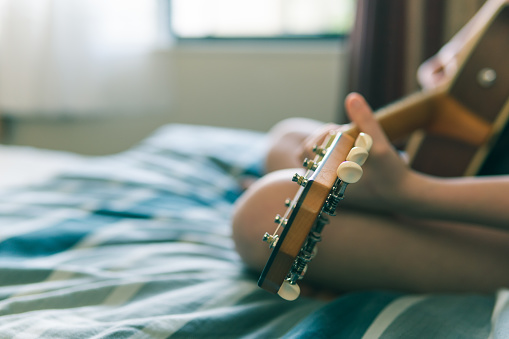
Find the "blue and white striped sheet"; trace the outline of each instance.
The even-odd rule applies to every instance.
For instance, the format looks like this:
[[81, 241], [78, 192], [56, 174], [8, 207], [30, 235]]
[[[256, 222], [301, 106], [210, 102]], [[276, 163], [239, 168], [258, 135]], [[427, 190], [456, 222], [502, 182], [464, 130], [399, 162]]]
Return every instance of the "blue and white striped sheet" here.
[[121, 154], [89, 159], [87, 163], [36, 186], [17, 188], [0, 193], [0, 338], [277, 338], [281, 337], [354, 338], [501, 338], [509, 335], [509, 294], [503, 291], [496, 295], [410, 295], [381, 291], [358, 292], [344, 295], [331, 302], [302, 298], [294, 302], [286, 302], [256, 287], [256, 275], [246, 270], [234, 249], [230, 236], [232, 204], [241, 192], [240, 181], [246, 177], [260, 175], [265, 139], [264, 134], [248, 131], [200, 126], [170, 125], [162, 128], [138, 146]]

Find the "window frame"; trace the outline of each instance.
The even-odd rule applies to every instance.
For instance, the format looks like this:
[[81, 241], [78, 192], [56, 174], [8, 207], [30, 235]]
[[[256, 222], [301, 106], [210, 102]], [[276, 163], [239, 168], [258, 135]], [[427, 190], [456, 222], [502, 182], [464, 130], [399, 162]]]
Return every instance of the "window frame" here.
[[278, 42], [297, 41], [336, 41], [338, 40], [343, 41], [349, 38], [350, 32], [341, 33], [305, 34], [300, 35], [298, 34], [286, 34], [270, 36], [214, 36], [188, 37], [184, 37], [176, 33], [172, 24], [172, 0], [165, 0], [165, 10], [167, 19], [168, 33], [172, 40], [178, 43], [210, 42], [265, 42], [274, 41]]

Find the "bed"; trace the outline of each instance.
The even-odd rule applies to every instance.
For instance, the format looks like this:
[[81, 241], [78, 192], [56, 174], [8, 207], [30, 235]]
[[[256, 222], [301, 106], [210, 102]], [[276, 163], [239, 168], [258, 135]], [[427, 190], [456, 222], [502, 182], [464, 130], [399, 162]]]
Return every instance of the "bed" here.
[[242, 181], [261, 175], [266, 135], [253, 131], [203, 126], [165, 125], [135, 147], [119, 154], [100, 157], [91, 157], [19, 147], [1, 147], [0, 154], [4, 174], [0, 183], [0, 338], [309, 338], [507, 338], [509, 334], [509, 292], [503, 290], [491, 295], [468, 294], [412, 295], [389, 291], [367, 291], [347, 293], [331, 301], [304, 297], [289, 303], [256, 287], [257, 276], [246, 269], [235, 251], [230, 235], [230, 220], [233, 204], [242, 191]]

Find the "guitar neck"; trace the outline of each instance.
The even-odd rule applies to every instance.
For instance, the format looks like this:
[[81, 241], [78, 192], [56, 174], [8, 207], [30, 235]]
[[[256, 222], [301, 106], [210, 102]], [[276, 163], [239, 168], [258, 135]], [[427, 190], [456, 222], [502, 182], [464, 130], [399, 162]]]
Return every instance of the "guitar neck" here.
[[[393, 141], [406, 137], [416, 130], [429, 126], [433, 120], [435, 111], [433, 108], [437, 98], [443, 95], [443, 90], [439, 89], [435, 89], [415, 93], [399, 101], [393, 103], [375, 112], [375, 117], [382, 127], [389, 139]], [[344, 133], [356, 138], [361, 131], [357, 126], [354, 125]]]

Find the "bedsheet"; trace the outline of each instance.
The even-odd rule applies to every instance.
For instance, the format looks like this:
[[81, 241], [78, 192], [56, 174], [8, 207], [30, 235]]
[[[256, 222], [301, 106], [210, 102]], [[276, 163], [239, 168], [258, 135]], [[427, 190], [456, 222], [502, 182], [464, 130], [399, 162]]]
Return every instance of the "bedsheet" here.
[[89, 157], [75, 153], [37, 148], [28, 146], [0, 145], [0, 163], [1, 167], [0, 184], [0, 190], [13, 187], [30, 185], [36, 183], [43, 182], [59, 173], [83, 163], [87, 161]]
[[231, 238], [230, 221], [233, 203], [242, 192], [241, 180], [261, 174], [266, 135], [252, 131], [202, 126], [169, 125], [163, 127], [131, 150], [115, 155], [87, 159], [40, 183], [2, 190], [0, 194], [0, 338], [311, 338], [503, 338], [509, 336], [509, 294], [502, 290], [496, 295], [411, 295], [389, 291], [366, 291], [344, 294], [331, 302], [302, 297], [296, 301], [287, 302], [256, 287], [256, 275], [246, 270], [236, 253]]

